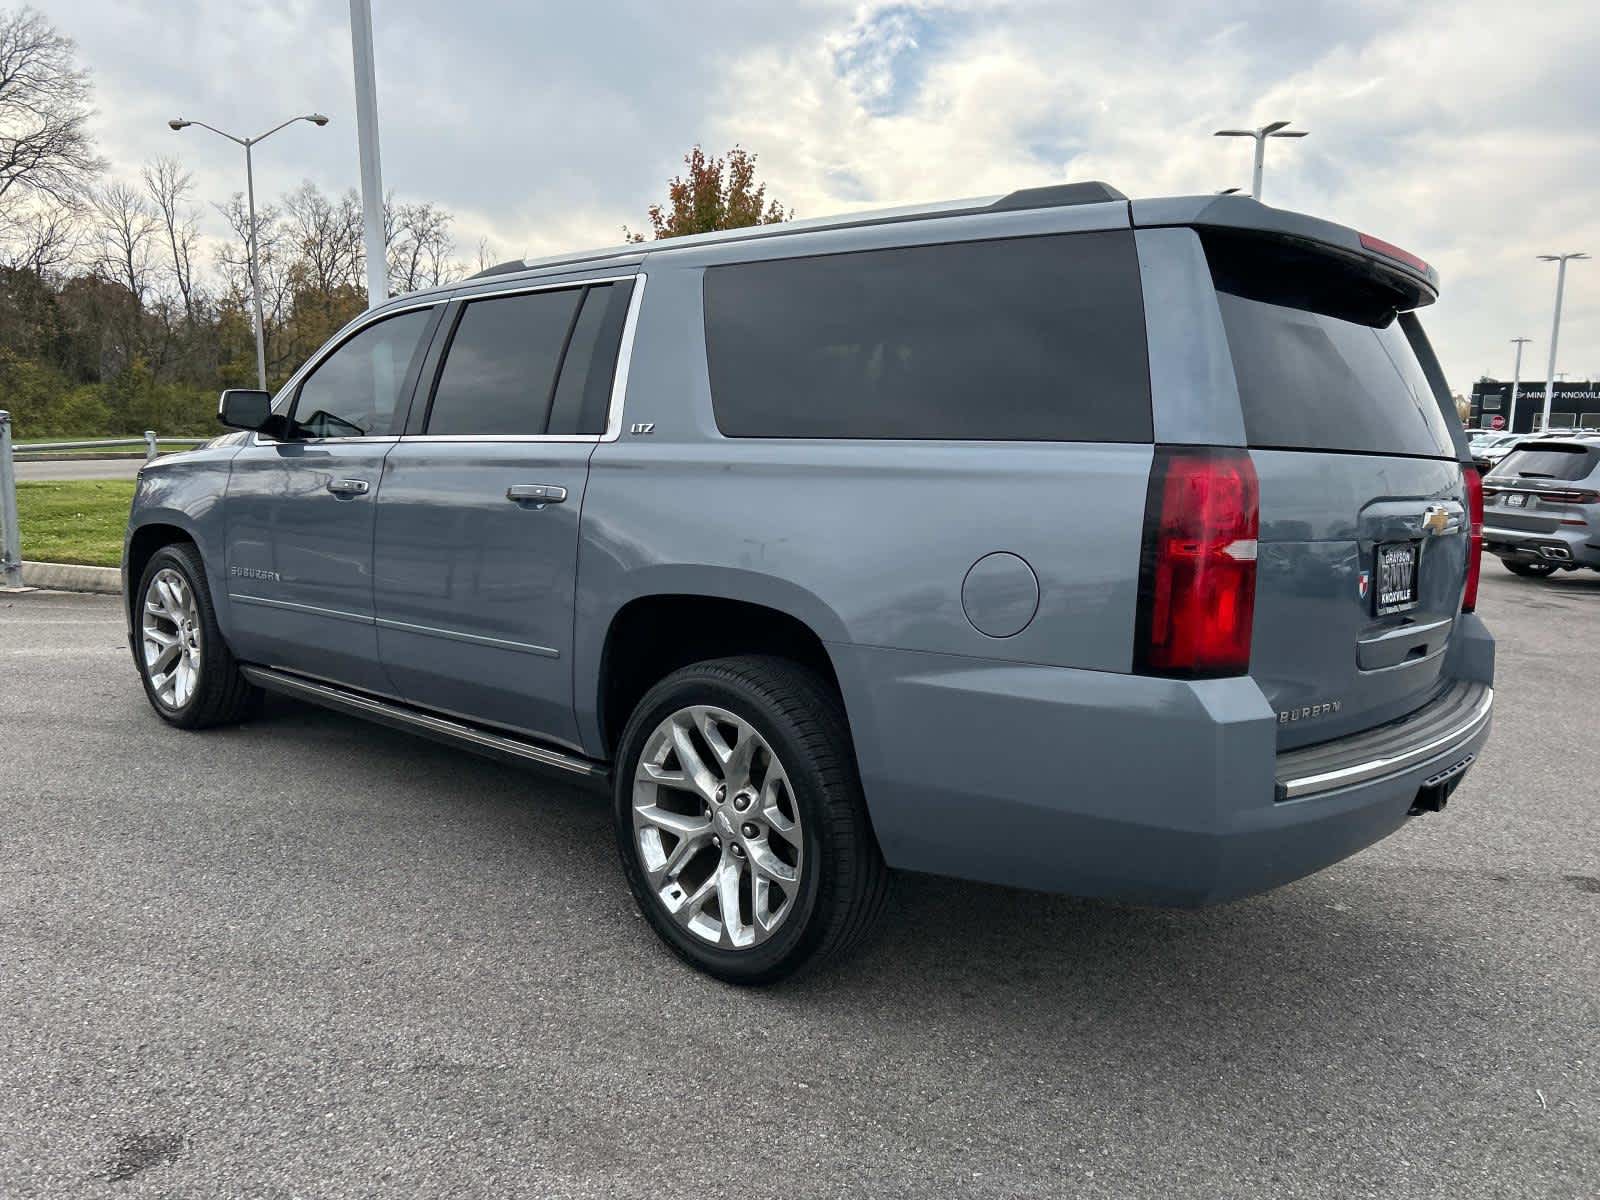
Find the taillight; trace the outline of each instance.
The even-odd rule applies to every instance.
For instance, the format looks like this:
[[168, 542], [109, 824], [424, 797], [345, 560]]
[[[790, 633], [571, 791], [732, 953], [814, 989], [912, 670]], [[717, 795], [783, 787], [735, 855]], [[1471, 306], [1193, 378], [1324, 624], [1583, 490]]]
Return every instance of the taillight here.
[[1359, 235], [1359, 241], [1364, 248], [1401, 262], [1426, 275], [1430, 269], [1428, 263], [1414, 254], [1375, 236], [1363, 233]]
[[1469, 466], [1462, 469], [1470, 527], [1467, 568], [1462, 603], [1462, 612], [1470, 612], [1475, 610], [1481, 566], [1481, 559], [1484, 543], [1484, 488], [1481, 477], [1475, 468]]
[[1157, 447], [1148, 488], [1140, 582], [1135, 669], [1143, 673], [1193, 678], [1239, 675], [1248, 671], [1255, 592], [1259, 505], [1257, 476], [1247, 453], [1240, 449]]

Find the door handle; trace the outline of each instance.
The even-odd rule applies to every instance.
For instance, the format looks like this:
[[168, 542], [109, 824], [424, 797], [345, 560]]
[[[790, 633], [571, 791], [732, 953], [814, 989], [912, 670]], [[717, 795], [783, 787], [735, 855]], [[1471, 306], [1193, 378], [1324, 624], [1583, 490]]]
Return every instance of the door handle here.
[[367, 494], [370, 488], [368, 481], [360, 479], [332, 479], [327, 484], [327, 490], [336, 495], [346, 495], [353, 496]]
[[536, 505], [563, 503], [567, 497], [567, 488], [556, 485], [528, 484], [510, 485], [506, 491], [506, 499], [519, 503], [532, 503]]

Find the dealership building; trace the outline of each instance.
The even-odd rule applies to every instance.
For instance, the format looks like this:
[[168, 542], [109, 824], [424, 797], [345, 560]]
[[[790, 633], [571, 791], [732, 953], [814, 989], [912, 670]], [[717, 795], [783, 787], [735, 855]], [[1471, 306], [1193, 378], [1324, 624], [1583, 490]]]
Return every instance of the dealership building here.
[[[1543, 381], [1521, 383], [1518, 392], [1514, 429], [1511, 424], [1511, 382], [1484, 379], [1474, 385], [1470, 396], [1472, 428], [1504, 428], [1511, 432], [1535, 432], [1541, 427], [1546, 388]], [[1600, 429], [1600, 382], [1557, 381], [1551, 405], [1550, 427]]]

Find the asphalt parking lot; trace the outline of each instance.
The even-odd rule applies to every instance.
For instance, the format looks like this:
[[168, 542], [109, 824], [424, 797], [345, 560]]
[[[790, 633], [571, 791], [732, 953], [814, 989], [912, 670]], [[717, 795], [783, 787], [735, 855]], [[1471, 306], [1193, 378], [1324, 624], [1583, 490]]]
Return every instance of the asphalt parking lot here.
[[1577, 1197], [1600, 1188], [1600, 575], [1521, 581], [1486, 559], [1481, 609], [1500, 638], [1499, 698], [1492, 746], [1449, 806], [1354, 859], [1275, 893], [1200, 913], [1145, 910], [902, 876], [876, 943], [841, 967], [778, 991], [739, 992], [690, 973], [656, 944], [620, 882], [602, 798], [353, 720], [281, 702], [248, 727], [196, 736], [167, 729], [148, 710], [122, 640], [116, 598], [37, 593], [0, 600], [0, 1196], [972, 1196]]

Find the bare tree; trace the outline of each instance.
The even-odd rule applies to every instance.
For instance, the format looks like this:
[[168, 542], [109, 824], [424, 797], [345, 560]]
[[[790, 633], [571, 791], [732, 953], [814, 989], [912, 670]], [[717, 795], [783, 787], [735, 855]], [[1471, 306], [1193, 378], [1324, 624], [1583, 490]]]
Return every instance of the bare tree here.
[[125, 286], [137, 305], [143, 306], [148, 289], [151, 267], [151, 243], [157, 232], [158, 222], [143, 194], [127, 183], [113, 183], [95, 190], [92, 195], [94, 250], [94, 265], [100, 274]]
[[183, 169], [177, 159], [162, 157], [145, 166], [143, 173], [146, 195], [156, 215], [167, 255], [166, 269], [181, 300], [186, 321], [193, 326], [196, 314], [196, 287], [193, 262], [199, 236], [199, 214], [188, 202], [193, 186], [192, 175]]
[[401, 294], [450, 282], [459, 277], [461, 269], [453, 262], [454, 241], [450, 233], [451, 213], [430, 202], [396, 205], [389, 199], [385, 205], [385, 226], [388, 282], [391, 294]]
[[29, 272], [39, 277], [62, 272], [77, 259], [83, 239], [79, 206], [66, 203], [47, 203], [34, 205], [11, 221], [0, 218], [0, 266]]
[[94, 151], [88, 127], [91, 89], [87, 72], [76, 65], [72, 40], [58, 33], [38, 12], [26, 7], [14, 12], [0, 12], [0, 208], [14, 207], [31, 198], [63, 202], [80, 196], [103, 164]]
[[[257, 206], [256, 217], [257, 274], [260, 284], [269, 366], [277, 362], [273, 347], [274, 331], [282, 326], [290, 306], [291, 292], [288, 276], [291, 257], [289, 242], [281, 212], [276, 205]], [[233, 237], [217, 246], [215, 261], [226, 294], [242, 309], [247, 309], [253, 290], [248, 264], [249, 212], [243, 193], [234, 193], [227, 203], [214, 206], [229, 226]]]
[[486, 236], [480, 236], [477, 246], [475, 271], [481, 272], [497, 264], [499, 260], [493, 250], [491, 244]]
[[359, 286], [363, 276], [363, 215], [359, 199], [353, 190], [334, 200], [325, 195], [312, 183], [307, 182], [284, 200], [287, 235], [297, 253], [294, 268], [296, 287], [328, 295], [342, 287]]

